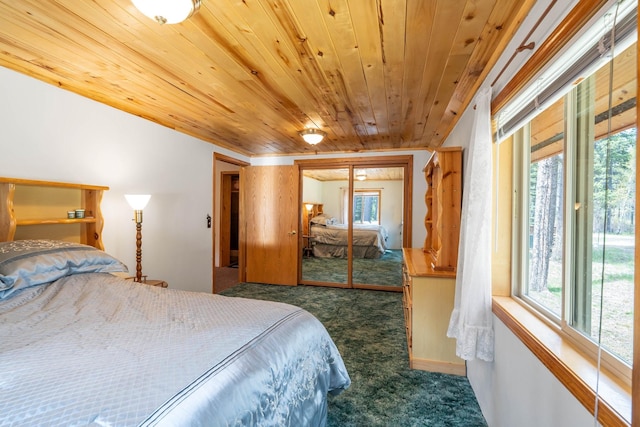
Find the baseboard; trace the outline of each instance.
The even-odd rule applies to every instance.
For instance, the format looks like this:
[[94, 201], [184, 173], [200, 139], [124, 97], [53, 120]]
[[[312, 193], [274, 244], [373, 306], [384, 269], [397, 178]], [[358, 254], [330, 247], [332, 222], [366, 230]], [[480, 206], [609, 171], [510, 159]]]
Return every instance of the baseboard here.
[[466, 363], [455, 363], [424, 359], [414, 358], [410, 360], [410, 368], [412, 369], [456, 375], [462, 376], [466, 376]]

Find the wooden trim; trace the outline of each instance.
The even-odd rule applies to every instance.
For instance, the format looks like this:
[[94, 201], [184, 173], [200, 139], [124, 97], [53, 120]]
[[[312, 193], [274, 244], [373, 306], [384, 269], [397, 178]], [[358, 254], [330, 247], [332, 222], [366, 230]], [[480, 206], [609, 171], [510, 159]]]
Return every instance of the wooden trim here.
[[338, 288], [351, 289], [347, 283], [330, 282], [318, 281], [305, 281], [304, 284], [306, 285], [310, 285], [328, 287]]
[[0, 177], [0, 183], [8, 183], [18, 185], [25, 185], [34, 186], [49, 187], [68, 188], [84, 190], [103, 190], [101, 191], [109, 190], [109, 187], [105, 186], [90, 185], [84, 184], [69, 183], [63, 182], [47, 181], [24, 179], [16, 178]]
[[232, 177], [237, 176], [239, 177], [239, 172], [224, 171], [220, 173], [221, 178], [219, 198], [220, 202], [219, 214], [221, 215], [217, 218], [219, 226], [219, 267], [225, 267], [229, 265], [231, 261], [230, 239], [231, 233], [231, 218], [230, 214], [231, 206]]
[[491, 109], [493, 115], [501, 109], [519, 93], [553, 58], [600, 10], [609, 0], [581, 0], [555, 29], [552, 33], [532, 55], [525, 64], [494, 98], [491, 104]]
[[231, 157], [215, 152], [214, 153], [214, 162], [217, 161], [221, 161], [227, 163], [233, 164], [241, 167], [250, 165], [250, 163]]
[[361, 284], [353, 283], [352, 286], [353, 289], [374, 290], [379, 291], [400, 292], [404, 291], [403, 290], [402, 286], [397, 286], [377, 285]]
[[410, 361], [410, 368], [412, 369], [456, 375], [461, 376], [466, 376], [466, 363], [460, 364], [426, 359], [412, 358]]
[[412, 208], [413, 204], [413, 178], [414, 174], [413, 161], [413, 156], [406, 166], [405, 189], [404, 200], [410, 201], [409, 203], [405, 203], [406, 214], [405, 217], [407, 222], [406, 231], [406, 241], [407, 247], [412, 247], [412, 224], [413, 212]]
[[[576, 398], [593, 415], [595, 411], [595, 388], [588, 384], [588, 377], [593, 378], [593, 372], [596, 368], [593, 361], [562, 338], [561, 334], [529, 312], [512, 297], [494, 297], [492, 308], [494, 314], [543, 364]], [[608, 373], [604, 371], [601, 374], [601, 381], [599, 389], [598, 420], [603, 426], [630, 426], [623, 416], [610, 405], [626, 399], [631, 399], [631, 391], [626, 389]], [[588, 370], [583, 376], [580, 372], [580, 368]]]
[[16, 227], [16, 220], [13, 214], [13, 202], [15, 191], [15, 185], [11, 183], [1, 182], [0, 185], [0, 203], [4, 204], [3, 209], [0, 209], [0, 242], [5, 241], [12, 241], [14, 238]]
[[413, 155], [399, 155], [397, 156], [378, 156], [358, 157], [336, 158], [310, 159], [298, 159], [294, 161], [294, 164], [298, 164], [301, 168], [308, 169], [331, 168], [347, 168], [351, 165], [362, 167], [367, 166], [371, 167], [394, 166], [399, 166], [413, 162]]
[[[633, 366], [636, 368], [632, 370], [632, 425], [636, 427], [640, 426], [640, 326], [640, 287], [640, 233], [636, 229], [635, 236], [634, 273], [634, 325]], [[640, 215], [638, 207], [639, 195], [636, 189], [635, 212], [635, 221], [636, 227], [640, 219]], [[638, 155], [639, 149], [636, 141], [636, 183], [638, 182], [639, 172], [639, 156]], [[637, 88], [640, 81], [640, 56], [636, 51], [637, 69], [637, 82]], [[636, 130], [640, 123], [636, 114]], [[640, 27], [640, 16], [638, 16], [638, 27]]]

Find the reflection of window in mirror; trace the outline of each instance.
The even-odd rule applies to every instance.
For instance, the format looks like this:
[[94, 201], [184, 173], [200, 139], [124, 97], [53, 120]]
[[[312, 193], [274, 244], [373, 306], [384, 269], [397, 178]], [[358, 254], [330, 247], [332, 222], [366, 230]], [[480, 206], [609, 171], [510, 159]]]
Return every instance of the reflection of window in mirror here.
[[357, 189], [354, 191], [353, 206], [353, 222], [360, 224], [380, 224], [380, 214], [381, 194], [381, 190], [361, 190]]

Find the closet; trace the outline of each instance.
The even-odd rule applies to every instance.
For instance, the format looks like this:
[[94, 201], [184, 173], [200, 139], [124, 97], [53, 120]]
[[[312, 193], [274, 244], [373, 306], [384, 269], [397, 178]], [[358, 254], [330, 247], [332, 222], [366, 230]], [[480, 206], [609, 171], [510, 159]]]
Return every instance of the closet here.
[[[374, 156], [358, 158], [299, 160], [295, 162], [300, 168], [301, 178], [300, 228], [301, 232], [300, 241], [299, 283], [312, 285], [395, 291], [402, 292], [402, 247], [411, 245], [411, 201], [413, 156]], [[311, 221], [322, 212], [322, 218]]]

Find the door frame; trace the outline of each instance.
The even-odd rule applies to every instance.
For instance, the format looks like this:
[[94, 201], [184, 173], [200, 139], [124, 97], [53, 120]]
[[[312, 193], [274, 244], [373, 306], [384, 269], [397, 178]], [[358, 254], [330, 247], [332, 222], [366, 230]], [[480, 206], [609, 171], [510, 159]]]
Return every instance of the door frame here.
[[[344, 158], [306, 159], [295, 160], [294, 163], [300, 167], [300, 198], [302, 202], [303, 182], [303, 173], [305, 169], [349, 169], [349, 186], [351, 193], [353, 190], [353, 173], [356, 168], [399, 167], [404, 168], [403, 223], [402, 233], [403, 239], [402, 247], [412, 247], [412, 236], [413, 176], [413, 155], [398, 155], [394, 156], [379, 156]], [[348, 279], [347, 284], [324, 282], [308, 283], [317, 285], [346, 288], [354, 288], [353, 281], [353, 274], [352, 249], [350, 244], [348, 252]], [[358, 285], [357, 288], [368, 289], [398, 291], [395, 287]], [[299, 250], [298, 269], [298, 283], [307, 283], [302, 281], [302, 254]], [[349, 211], [349, 218], [353, 215], [353, 200], [350, 196]], [[298, 207], [300, 225], [302, 223], [302, 208]], [[352, 229], [349, 227], [349, 240], [352, 241]]]
[[[218, 161], [242, 167], [251, 165], [249, 163], [214, 151], [212, 161], [212, 208], [213, 216], [216, 217], [216, 208], [218, 201], [215, 196], [216, 192], [216, 187], [221, 180], [217, 179], [218, 172], [216, 169], [216, 162]], [[211, 261], [212, 265], [212, 293], [216, 293], [215, 283], [216, 269], [216, 241], [219, 236], [216, 235], [216, 227], [214, 224], [211, 228], [212, 244], [212, 257]], [[240, 247], [238, 255], [238, 261], [241, 266], [243, 261], [242, 259], [243, 252]], [[242, 197], [243, 188], [242, 181], [240, 184], [240, 197]], [[218, 221], [220, 218], [214, 218], [213, 221]]]

